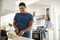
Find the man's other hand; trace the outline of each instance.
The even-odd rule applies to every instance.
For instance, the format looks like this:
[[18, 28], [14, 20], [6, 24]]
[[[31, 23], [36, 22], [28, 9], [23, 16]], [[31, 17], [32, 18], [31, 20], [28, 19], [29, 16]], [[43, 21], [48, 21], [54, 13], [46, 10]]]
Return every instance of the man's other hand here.
[[19, 31], [17, 27], [15, 29], [16, 34], [17, 33], [19, 32]]
[[24, 31], [20, 31], [18, 34], [18, 36], [20, 36], [24, 35]]

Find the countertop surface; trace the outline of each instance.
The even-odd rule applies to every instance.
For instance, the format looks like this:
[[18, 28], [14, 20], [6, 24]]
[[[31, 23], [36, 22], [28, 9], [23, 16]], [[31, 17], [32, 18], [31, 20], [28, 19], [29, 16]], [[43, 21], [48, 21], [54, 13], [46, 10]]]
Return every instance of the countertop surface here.
[[32, 40], [34, 39], [22, 37], [17, 37], [15, 38], [8, 38], [8, 40]]
[[[9, 31], [9, 32], [7, 32], [7, 35], [8, 35], [8, 40], [33, 40], [32, 38], [26, 38], [26, 37], [17, 36], [16, 33], [14, 31]], [[13, 38], [10, 38], [11, 36], [13, 36]], [[9, 37], [10, 36], [10, 37]], [[16, 37], [15, 36], [16, 36]]]

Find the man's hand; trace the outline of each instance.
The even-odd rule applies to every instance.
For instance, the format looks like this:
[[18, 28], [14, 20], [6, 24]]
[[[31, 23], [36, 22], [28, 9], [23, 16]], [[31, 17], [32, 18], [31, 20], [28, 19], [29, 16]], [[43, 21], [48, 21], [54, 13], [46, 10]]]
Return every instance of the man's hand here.
[[16, 25], [16, 20], [14, 20], [13, 25], [15, 29], [15, 31], [17, 34], [19, 30], [18, 29]]
[[24, 31], [20, 31], [18, 34], [18, 36], [22, 36], [24, 33]]
[[16, 34], [17, 33], [19, 32], [19, 31], [17, 27], [15, 29]]

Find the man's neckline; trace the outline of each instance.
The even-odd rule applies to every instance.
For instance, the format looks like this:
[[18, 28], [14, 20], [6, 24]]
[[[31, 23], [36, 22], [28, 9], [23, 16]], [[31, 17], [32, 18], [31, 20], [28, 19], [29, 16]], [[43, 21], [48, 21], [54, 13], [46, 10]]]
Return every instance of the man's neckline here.
[[19, 13], [25, 15], [29, 13], [27, 12], [25, 13]]

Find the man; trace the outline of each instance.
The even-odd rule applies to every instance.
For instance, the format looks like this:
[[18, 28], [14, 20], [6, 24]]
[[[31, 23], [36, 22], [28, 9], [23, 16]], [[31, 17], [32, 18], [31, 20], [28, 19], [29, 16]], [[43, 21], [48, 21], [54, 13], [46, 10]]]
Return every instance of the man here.
[[26, 11], [26, 7], [25, 3], [21, 2], [19, 5], [19, 7], [20, 13], [16, 13], [16, 15], [15, 15], [13, 24], [15, 29], [15, 31], [18, 36], [22, 36], [25, 37], [30, 38], [30, 31], [32, 27], [32, 22], [33, 24], [32, 20], [33, 22], [33, 16], [27, 12]]

